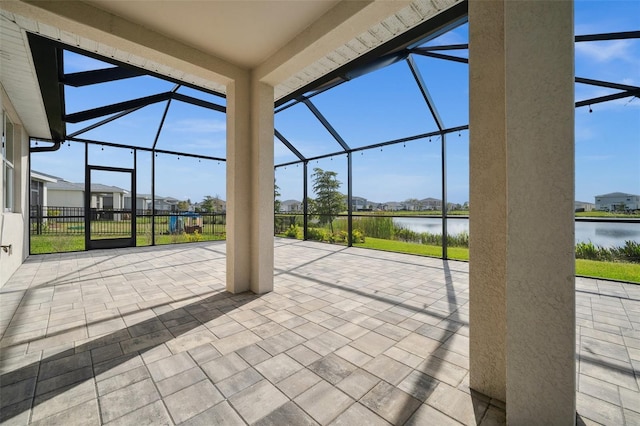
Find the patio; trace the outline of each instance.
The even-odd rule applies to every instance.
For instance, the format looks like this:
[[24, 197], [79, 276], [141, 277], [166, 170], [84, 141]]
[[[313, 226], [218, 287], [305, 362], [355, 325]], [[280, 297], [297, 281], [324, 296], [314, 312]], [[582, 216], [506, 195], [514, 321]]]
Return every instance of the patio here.
[[[468, 263], [276, 238], [275, 243], [275, 290], [260, 297], [250, 293], [234, 295], [225, 292], [225, 242], [219, 242], [35, 256], [30, 257], [0, 291], [2, 337], [1, 418], [2, 424], [344, 424], [504, 424], [504, 405], [468, 389]], [[578, 424], [640, 424], [640, 286], [577, 278]]]

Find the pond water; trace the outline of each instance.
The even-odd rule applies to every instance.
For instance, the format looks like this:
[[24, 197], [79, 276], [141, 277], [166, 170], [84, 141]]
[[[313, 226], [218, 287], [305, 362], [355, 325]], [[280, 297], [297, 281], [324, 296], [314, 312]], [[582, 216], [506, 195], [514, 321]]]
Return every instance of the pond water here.
[[[575, 242], [587, 242], [591, 241], [593, 244], [607, 247], [618, 246], [623, 246], [626, 240], [640, 241], [640, 223], [634, 223], [588, 222], [578, 221], [575, 224]], [[400, 225], [417, 232], [442, 233], [442, 222], [440, 218], [403, 218], [393, 218], [395, 224]], [[447, 219], [447, 228], [450, 235], [469, 231], [469, 220], [465, 218], [460, 218], [456, 219]]]

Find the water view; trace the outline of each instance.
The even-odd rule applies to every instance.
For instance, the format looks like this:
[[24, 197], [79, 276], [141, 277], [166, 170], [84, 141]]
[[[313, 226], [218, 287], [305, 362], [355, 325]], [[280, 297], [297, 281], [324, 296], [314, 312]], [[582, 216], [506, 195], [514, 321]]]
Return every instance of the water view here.
[[[577, 221], [575, 224], [575, 242], [588, 242], [605, 247], [623, 246], [626, 240], [640, 241], [640, 224], [636, 223], [610, 223]], [[416, 232], [426, 232], [438, 234], [442, 232], [442, 222], [440, 218], [403, 218], [393, 218], [395, 224], [409, 229]], [[469, 220], [466, 218], [456, 218], [447, 220], [448, 233], [451, 235], [469, 231]]]

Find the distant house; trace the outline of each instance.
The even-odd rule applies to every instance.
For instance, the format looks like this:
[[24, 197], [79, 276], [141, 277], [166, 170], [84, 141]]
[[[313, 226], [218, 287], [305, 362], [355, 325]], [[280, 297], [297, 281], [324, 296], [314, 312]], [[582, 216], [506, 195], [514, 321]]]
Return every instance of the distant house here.
[[441, 210], [442, 206], [442, 200], [436, 199], [431, 197], [420, 200], [419, 201], [420, 210]]
[[46, 206], [48, 202], [48, 185], [61, 179], [51, 175], [31, 170], [30, 187], [30, 206]]
[[[356, 211], [371, 210], [370, 206], [368, 204], [367, 199], [363, 197], [353, 196], [352, 197], [352, 211]], [[346, 196], [345, 199], [346, 201]]]
[[640, 210], [640, 195], [618, 192], [611, 193], [605, 194], [595, 196], [595, 210], [608, 211], [635, 210]]
[[390, 201], [389, 202], [381, 203], [379, 207], [381, 210], [388, 211], [398, 211], [406, 209], [405, 204], [400, 202]]
[[593, 210], [595, 208], [595, 204], [587, 202], [575, 201], [574, 205], [575, 209], [575, 212], [589, 212]]
[[286, 200], [281, 202], [280, 205], [280, 212], [285, 213], [303, 212], [303, 207], [302, 202], [296, 200], [290, 199], [291, 200]]
[[[69, 182], [62, 179], [47, 184], [47, 206], [62, 207], [84, 207], [84, 193], [85, 187], [84, 183], [77, 183]], [[91, 184], [91, 189], [90, 208], [105, 210], [113, 209], [118, 210], [124, 208], [124, 198], [128, 191], [118, 187], [101, 184]]]
[[178, 204], [180, 200], [172, 197], [155, 196], [154, 208], [156, 211], [167, 212], [174, 212], [178, 211]]
[[[135, 209], [139, 211], [143, 211], [150, 210], [151, 206], [151, 201], [152, 199], [151, 194], [136, 194], [136, 198]], [[131, 194], [125, 195], [124, 204], [125, 209], [131, 209]]]

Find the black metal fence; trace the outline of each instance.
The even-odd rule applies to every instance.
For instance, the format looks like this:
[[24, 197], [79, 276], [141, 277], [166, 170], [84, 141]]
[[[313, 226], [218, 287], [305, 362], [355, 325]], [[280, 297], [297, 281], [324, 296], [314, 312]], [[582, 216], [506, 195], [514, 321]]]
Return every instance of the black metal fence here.
[[[156, 233], [156, 235], [187, 234], [196, 234], [223, 237], [226, 233], [226, 213], [192, 212], [175, 212], [143, 210], [136, 210], [136, 233], [140, 235]], [[40, 206], [35, 205], [30, 207], [30, 235], [85, 235], [85, 209], [82, 207]], [[102, 209], [90, 209], [91, 236], [117, 235], [131, 235], [131, 226], [132, 210]]]
[[74, 234], [84, 234], [85, 209], [82, 207], [41, 206], [33, 204], [30, 208], [30, 235], [40, 235], [63, 234], [67, 235]]

